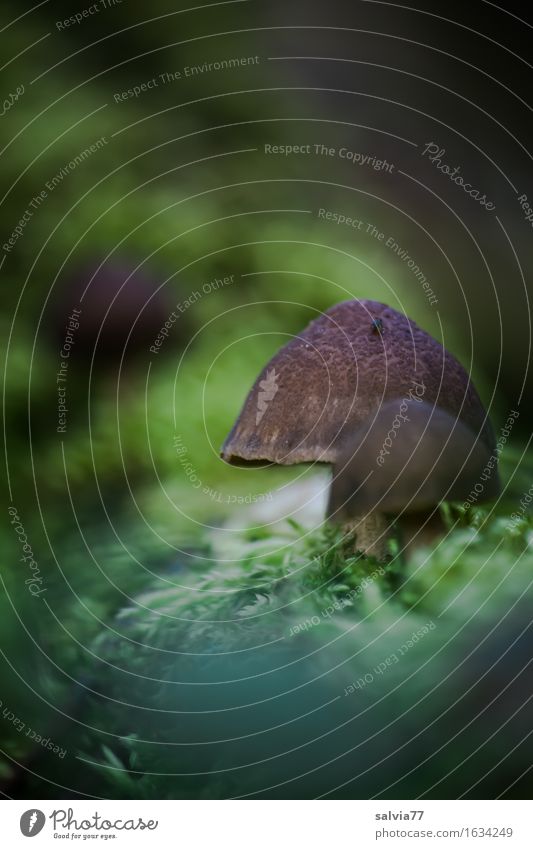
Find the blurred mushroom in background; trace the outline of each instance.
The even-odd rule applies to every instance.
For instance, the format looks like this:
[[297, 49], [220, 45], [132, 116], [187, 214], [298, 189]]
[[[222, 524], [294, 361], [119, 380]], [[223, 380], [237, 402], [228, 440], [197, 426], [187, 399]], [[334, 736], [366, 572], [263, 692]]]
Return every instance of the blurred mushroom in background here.
[[149, 355], [150, 346], [156, 345], [163, 328], [163, 344], [157, 347], [157, 355], [182, 344], [187, 335], [186, 318], [180, 315], [177, 321], [172, 321], [172, 301], [159, 278], [151, 271], [139, 266], [130, 258], [124, 258], [102, 261], [96, 259], [79, 266], [70, 272], [52, 296], [51, 315], [51, 331], [57, 345], [76, 362], [91, 364], [94, 371], [104, 373], [122, 363], [122, 368], [132, 365], [145, 351]]
[[[383, 560], [387, 553], [387, 538], [392, 521], [397, 522], [405, 552], [421, 544], [432, 544], [446, 530], [438, 507], [443, 500], [464, 501], [475, 488], [491, 459], [491, 451], [467, 426], [441, 409], [414, 398], [389, 401], [355, 431], [334, 467], [327, 518], [342, 523], [347, 533], [356, 532], [355, 548]], [[482, 501], [496, 497], [500, 489], [496, 464], [488, 469], [485, 485], [478, 499]]]

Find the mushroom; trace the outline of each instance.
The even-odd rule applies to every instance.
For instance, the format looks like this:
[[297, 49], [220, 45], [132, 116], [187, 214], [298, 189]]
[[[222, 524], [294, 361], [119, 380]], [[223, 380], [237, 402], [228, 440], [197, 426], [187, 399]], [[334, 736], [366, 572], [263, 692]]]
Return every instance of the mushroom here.
[[261, 463], [290, 464], [320, 462], [336, 464], [360, 425], [371, 420], [382, 405], [393, 399], [419, 399], [461, 421], [490, 453], [493, 449], [494, 437], [486, 412], [467, 374], [459, 362], [434, 339], [403, 314], [382, 303], [369, 300], [351, 300], [337, 304], [311, 323], [303, 332], [278, 351], [257, 378], [232, 429], [222, 447], [221, 456], [226, 462], [241, 465]]
[[74, 269], [59, 288], [52, 300], [52, 330], [56, 339], [63, 340], [65, 333], [65, 325], [74, 306], [79, 310], [78, 327], [75, 332], [73, 354], [76, 359], [88, 361], [94, 358], [94, 365], [106, 370], [123, 356], [128, 359], [148, 349], [167, 320], [171, 311], [166, 293], [159, 289], [160, 282], [154, 275], [138, 267], [128, 258], [100, 261], [95, 259]]
[[[355, 531], [357, 548], [382, 560], [386, 555], [386, 541], [390, 523], [396, 520], [406, 552], [416, 545], [432, 542], [445, 530], [438, 506], [444, 500], [465, 500], [478, 483], [492, 453], [469, 427], [440, 408], [417, 399], [398, 398], [385, 404], [350, 436], [334, 467], [327, 518], [342, 523], [347, 534]], [[478, 500], [490, 499], [499, 493], [498, 471], [494, 469], [488, 477]]]

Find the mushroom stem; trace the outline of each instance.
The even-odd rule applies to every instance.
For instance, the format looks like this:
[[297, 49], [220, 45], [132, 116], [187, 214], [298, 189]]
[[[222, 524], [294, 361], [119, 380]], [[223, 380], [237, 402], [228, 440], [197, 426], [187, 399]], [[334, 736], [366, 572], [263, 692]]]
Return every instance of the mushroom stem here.
[[413, 551], [423, 546], [434, 547], [439, 539], [446, 534], [446, 527], [438, 508], [425, 510], [401, 515], [398, 520], [398, 525], [401, 535], [404, 556], [409, 560]]
[[365, 555], [372, 556], [379, 560], [385, 560], [388, 554], [387, 543], [389, 531], [389, 523], [384, 515], [376, 510], [368, 513], [355, 516], [343, 523], [343, 531], [351, 537], [355, 536], [354, 543], [354, 551], [362, 551]]

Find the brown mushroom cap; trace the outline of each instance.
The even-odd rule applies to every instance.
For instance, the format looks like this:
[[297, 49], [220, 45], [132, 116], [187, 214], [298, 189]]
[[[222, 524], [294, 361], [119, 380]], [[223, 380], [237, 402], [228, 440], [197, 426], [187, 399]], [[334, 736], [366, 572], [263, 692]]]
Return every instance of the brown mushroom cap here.
[[238, 464], [268, 462], [286, 465], [312, 461], [335, 462], [345, 438], [387, 400], [404, 396], [423, 386], [423, 399], [465, 422], [492, 451], [494, 438], [489, 420], [477, 393], [462, 365], [434, 339], [404, 315], [381, 303], [368, 300], [351, 300], [337, 304], [311, 323], [306, 329], [278, 352], [261, 372], [246, 400], [240, 414], [222, 448], [221, 455], [226, 462]]
[[[465, 500], [479, 481], [492, 454], [482, 441], [463, 423], [439, 408], [416, 400], [407, 402], [397, 399], [386, 404], [358, 428], [335, 465], [327, 516], [340, 520], [374, 511], [390, 514], [418, 512], [434, 507], [444, 500]], [[499, 493], [499, 479], [495, 463], [478, 497], [479, 502], [494, 497]]]

